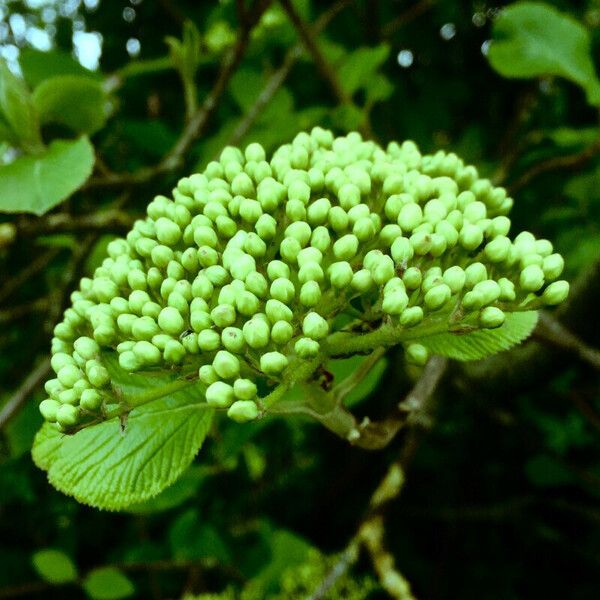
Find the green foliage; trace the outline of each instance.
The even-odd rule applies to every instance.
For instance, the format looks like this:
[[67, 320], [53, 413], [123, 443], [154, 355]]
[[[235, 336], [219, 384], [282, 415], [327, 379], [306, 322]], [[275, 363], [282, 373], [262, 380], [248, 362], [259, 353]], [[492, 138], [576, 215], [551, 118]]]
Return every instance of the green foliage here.
[[0, 59], [0, 141], [7, 141], [28, 151], [39, 151], [42, 144], [39, 128], [39, 123], [30, 94], [22, 80], [11, 72], [4, 61]]
[[[33, 450], [33, 458], [37, 465], [47, 471], [49, 480], [59, 489], [75, 497], [81, 502], [109, 510], [117, 510], [152, 498], [176, 480], [190, 464], [206, 437], [212, 418], [211, 408], [199, 409], [197, 402], [199, 391], [197, 384], [174, 391], [168, 384], [173, 381], [168, 375], [160, 377], [131, 376], [120, 373], [118, 367], [113, 367], [113, 381], [117, 395], [132, 399], [149, 389], [159, 399], [132, 410], [124, 422], [116, 417], [67, 437], [51, 426], [43, 427], [36, 438]], [[164, 384], [165, 393], [156, 392]]]
[[488, 56], [492, 67], [505, 77], [526, 78], [553, 75], [563, 77], [579, 85], [584, 89], [589, 103], [597, 106], [600, 102], [600, 85], [591, 55], [590, 35], [584, 26], [569, 15], [562, 13], [550, 5], [539, 2], [518, 2], [502, 11], [494, 24], [493, 33], [494, 37]]
[[78, 76], [84, 78], [92, 78], [99, 80], [99, 73], [91, 71], [83, 67], [72, 55], [67, 52], [56, 49], [49, 51], [42, 51], [31, 48], [23, 48], [20, 53], [19, 58], [19, 63], [25, 80], [31, 89], [35, 89], [40, 84], [48, 78], [68, 76]]
[[110, 106], [109, 99], [101, 83], [94, 78], [71, 75], [64, 75], [45, 79], [33, 90], [32, 101], [42, 124], [49, 123], [58, 123], [64, 125], [76, 133], [92, 134], [103, 127], [109, 114]]
[[497, 329], [477, 331], [466, 333], [458, 331], [454, 333], [447, 333], [429, 336], [420, 340], [422, 344], [428, 348], [431, 353], [463, 361], [470, 360], [477, 360], [509, 349], [529, 337], [537, 322], [538, 314], [534, 311], [514, 313], [508, 315], [503, 325]]
[[134, 585], [120, 570], [110, 567], [106, 567], [93, 570], [87, 574], [82, 585], [91, 600], [120, 600], [132, 596], [135, 591]]
[[0, 212], [6, 213], [23, 212], [42, 215], [73, 194], [87, 179], [91, 173], [94, 162], [94, 150], [87, 138], [83, 137], [72, 141], [55, 141], [45, 150], [35, 155], [21, 157], [7, 165], [0, 165]]
[[32, 562], [35, 569], [44, 580], [52, 584], [62, 584], [75, 582], [78, 576], [77, 569], [70, 557], [62, 551], [51, 549], [43, 549], [34, 553], [32, 557]]

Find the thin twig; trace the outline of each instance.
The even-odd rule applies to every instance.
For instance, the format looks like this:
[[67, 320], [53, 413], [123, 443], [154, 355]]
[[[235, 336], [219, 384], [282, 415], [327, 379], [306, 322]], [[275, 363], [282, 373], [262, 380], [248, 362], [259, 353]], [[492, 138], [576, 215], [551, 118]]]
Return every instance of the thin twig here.
[[420, 0], [382, 27], [381, 35], [385, 38], [390, 37], [399, 29], [417, 18], [429, 10], [435, 4], [435, 0]]
[[356, 446], [367, 449], [380, 449], [386, 447], [404, 426], [416, 426], [422, 428], [427, 428], [431, 426], [429, 420], [429, 412], [426, 404], [439, 384], [446, 370], [448, 361], [441, 357], [434, 356], [429, 360], [416, 384], [403, 401], [402, 400], [389, 416], [379, 421], [366, 420], [359, 425], [351, 441]]
[[256, 24], [271, 2], [271, 0], [258, 0], [252, 8], [247, 10], [245, 22], [240, 28], [235, 44], [224, 57], [218, 77], [213, 87], [198, 110], [192, 115], [175, 144], [159, 163], [153, 166], [141, 168], [137, 171], [129, 173], [114, 173], [107, 176], [91, 178], [83, 188], [87, 189], [104, 187], [142, 184], [161, 174], [172, 172], [180, 166], [194, 141], [204, 132], [209, 121], [215, 112], [231, 78], [243, 58], [249, 42], [251, 29]]
[[0, 290], [0, 303], [7, 298], [27, 281], [45, 268], [60, 252], [60, 248], [51, 248], [46, 252], [37, 254], [33, 260], [20, 271], [11, 279], [8, 279]]
[[318, 70], [329, 86], [337, 100], [341, 104], [347, 104], [351, 103], [351, 99], [339, 81], [337, 75], [332, 67], [328, 62], [318, 46], [316, 39], [315, 33], [310, 24], [303, 21], [300, 15], [290, 0], [280, 0], [281, 4], [295, 28], [302, 42], [312, 58]]
[[[322, 52], [317, 42], [316, 32], [311, 24], [304, 21], [290, 0], [279, 0], [282, 6], [286, 12], [290, 20], [296, 29], [299, 37], [308, 52], [311, 56], [314, 63], [321, 76], [327, 83], [339, 104], [349, 106], [353, 104], [352, 98], [346, 91], [340, 81], [334, 68], [327, 60], [325, 56]], [[364, 135], [369, 138], [373, 138], [373, 133], [366, 115], [365, 121], [358, 129]]]
[[2, 408], [0, 412], [0, 430], [16, 415], [28, 399], [31, 394], [44, 380], [50, 372], [50, 359], [46, 358], [40, 363], [33, 370]]
[[306, 600], [322, 600], [325, 595], [358, 559], [358, 551], [361, 545], [365, 545], [371, 556], [376, 570], [385, 589], [396, 599], [409, 600], [413, 598], [408, 582], [394, 566], [393, 556], [386, 551], [383, 544], [383, 513], [393, 500], [398, 497], [405, 483], [405, 471], [414, 454], [423, 431], [430, 429], [433, 424], [433, 413], [434, 409], [433, 396], [447, 367], [447, 360], [440, 357], [431, 357], [421, 376], [411, 391], [399, 405], [411, 411], [408, 421], [411, 427], [411, 431], [404, 444], [397, 460], [392, 463], [372, 494], [366, 514], [359, 524], [357, 531], [341, 554], [338, 560], [312, 595]]
[[[51, 309], [47, 319], [47, 330], [51, 331], [69, 302], [69, 297], [74, 282], [79, 279], [86, 260], [98, 236], [97, 234], [90, 234], [79, 244], [65, 273], [63, 285], [58, 293], [58, 297], [51, 302]], [[4, 427], [20, 410], [31, 393], [40, 385], [50, 372], [50, 359], [46, 358], [33, 370], [5, 405], [0, 413], [0, 430]]]
[[574, 353], [583, 361], [587, 363], [595, 369], [600, 370], [600, 351], [588, 345], [563, 325], [554, 317], [550, 314], [544, 311], [540, 311], [538, 323], [534, 333], [535, 337], [540, 340], [561, 349]]
[[544, 161], [537, 163], [522, 175], [513, 183], [507, 186], [510, 193], [514, 193], [526, 186], [542, 174], [560, 170], [575, 170], [582, 167], [596, 156], [600, 155], [600, 138], [581, 151], [575, 154], [564, 156], [554, 157]]
[[72, 215], [68, 213], [56, 213], [47, 215], [42, 219], [23, 218], [16, 222], [19, 235], [28, 238], [38, 235], [69, 232], [91, 232], [95, 231], [120, 233], [128, 231], [136, 219], [127, 213], [117, 209], [112, 209], [101, 212], [79, 215]]
[[15, 304], [17, 305], [0, 311], [0, 324], [9, 322], [37, 312], [43, 312], [47, 310], [49, 305], [49, 301], [48, 298], [42, 297], [32, 302]]
[[[253, 106], [248, 110], [227, 141], [227, 145], [238, 145], [253, 125], [288, 77], [293, 67], [302, 55], [304, 48], [303, 44], [299, 43], [289, 49], [285, 56], [282, 64], [270, 77], [265, 86], [258, 96]], [[313, 29], [315, 36], [319, 34], [341, 10], [350, 4], [350, 0], [340, 0], [334, 4], [316, 20]]]

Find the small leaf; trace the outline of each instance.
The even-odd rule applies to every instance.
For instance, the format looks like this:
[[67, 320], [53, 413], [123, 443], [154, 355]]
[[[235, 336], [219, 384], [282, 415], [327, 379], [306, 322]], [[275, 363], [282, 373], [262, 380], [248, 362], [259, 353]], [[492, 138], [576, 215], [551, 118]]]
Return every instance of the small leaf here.
[[30, 93], [23, 80], [12, 73], [4, 61], [0, 59], [0, 121], [3, 134], [8, 140], [27, 151], [38, 151], [43, 147], [37, 115], [31, 99]]
[[88, 139], [84, 137], [73, 141], [59, 140], [55, 141], [41, 154], [33, 156], [23, 156], [8, 165], [0, 166], [0, 211], [9, 213], [26, 212], [42, 215], [67, 198], [84, 184], [91, 173], [94, 162], [94, 150]]
[[76, 567], [70, 557], [60, 550], [50, 549], [43, 549], [34, 553], [32, 557], [32, 564], [39, 575], [47, 582], [53, 584], [63, 584], [73, 582], [77, 580], [78, 575]]
[[41, 123], [56, 123], [61, 124], [79, 133], [93, 133], [103, 127], [110, 113], [111, 108], [109, 98], [102, 85], [98, 80], [92, 78], [73, 75], [62, 75], [47, 79], [35, 88], [32, 97], [34, 105], [38, 112]]
[[196, 509], [189, 509], [177, 518], [170, 529], [169, 538], [172, 556], [178, 560], [193, 560], [204, 559], [221, 564], [229, 564], [231, 560], [231, 553], [219, 531], [213, 525], [205, 523]]
[[158, 398], [131, 411], [122, 430], [118, 417], [90, 427], [66, 437], [50, 424], [45, 424], [37, 434], [32, 452], [34, 462], [41, 468], [48, 471], [48, 479], [56, 488], [83, 503], [108, 510], [119, 510], [152, 498], [177, 480], [189, 465], [200, 448], [210, 428], [213, 412], [203, 401], [203, 387], [191, 381], [189, 386], [161, 396], [161, 388], [174, 380], [169, 375], [152, 377], [140, 374], [130, 375], [116, 367], [114, 360], [106, 359], [113, 385], [122, 397], [134, 397], [149, 391], [156, 394]]
[[376, 76], [377, 71], [387, 59], [389, 54], [389, 46], [384, 44], [371, 48], [367, 47], [359, 48], [353, 52], [346, 56], [338, 74], [339, 80], [341, 84], [349, 95], [353, 95], [357, 91], [363, 88], [367, 89], [371, 86], [372, 78]]
[[461, 361], [478, 360], [508, 349], [521, 342], [531, 334], [537, 322], [538, 315], [537, 311], [525, 311], [527, 312], [508, 313], [504, 324], [497, 329], [489, 330], [479, 330], [466, 334], [442, 333], [420, 339], [417, 341], [427, 347], [431, 353]]
[[591, 54], [590, 35], [584, 26], [570, 16], [560, 12], [552, 6], [541, 2], [518, 2], [502, 10], [495, 21], [493, 29], [493, 39], [488, 55], [491, 66], [503, 76], [511, 78], [527, 78], [551, 75], [560, 76], [580, 85], [585, 90], [589, 104], [596, 105], [600, 103], [600, 82], [596, 74]]
[[119, 600], [131, 596], [135, 591], [134, 584], [119, 570], [112, 567], [105, 567], [92, 570], [83, 581], [83, 587], [88, 596], [94, 600]]
[[45, 51], [41, 51], [30, 48], [21, 48], [19, 56], [19, 62], [25, 80], [31, 88], [35, 88], [39, 84], [47, 78], [64, 75], [79, 75], [97, 79], [101, 79], [100, 74], [89, 70], [84, 67], [70, 54], [60, 50]]

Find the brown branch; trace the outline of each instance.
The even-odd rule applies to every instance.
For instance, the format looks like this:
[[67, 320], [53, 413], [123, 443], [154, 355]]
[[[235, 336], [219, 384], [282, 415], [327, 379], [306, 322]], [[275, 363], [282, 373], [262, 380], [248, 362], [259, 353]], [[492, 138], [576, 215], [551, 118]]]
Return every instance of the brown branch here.
[[40, 363], [36, 367], [22, 383], [2, 408], [0, 411], [0, 430], [16, 415], [28, 399], [31, 394], [44, 380], [50, 372], [50, 359], [46, 358]]
[[384, 38], [392, 36], [399, 29], [417, 18], [432, 8], [435, 3], [435, 0], [420, 0], [414, 4], [395, 18], [382, 27], [381, 33]]
[[561, 349], [575, 354], [583, 361], [587, 363], [595, 369], [600, 370], [600, 351], [588, 345], [557, 320], [554, 316], [544, 311], [540, 311], [538, 323], [534, 333], [535, 338]]
[[439, 357], [432, 357], [427, 364], [421, 376], [409, 394], [399, 404], [402, 410], [409, 411], [406, 422], [411, 428], [397, 459], [390, 466], [372, 494], [366, 513], [358, 526], [357, 531], [341, 554], [339, 559], [321, 583], [307, 600], [322, 600], [327, 593], [358, 559], [360, 546], [364, 545], [371, 556], [375, 568], [384, 588], [392, 597], [402, 600], [409, 600], [413, 599], [408, 582], [394, 566], [393, 556], [385, 550], [383, 542], [384, 529], [382, 516], [393, 500], [398, 497], [404, 486], [406, 469], [413, 457], [424, 431], [429, 430], [433, 426], [434, 394], [448, 365], [447, 359]]
[[[280, 0], [280, 3], [294, 26], [303, 45], [311, 56], [314, 63], [321, 76], [327, 83], [339, 104], [349, 106], [353, 104], [352, 98], [345, 90], [340, 81], [334, 68], [329, 63], [319, 47], [317, 41], [315, 28], [309, 23], [304, 22], [300, 15], [290, 0]], [[373, 133], [367, 118], [366, 121], [359, 129], [367, 138], [373, 138]]]
[[29, 279], [41, 271], [57, 256], [60, 251], [58, 248], [51, 248], [46, 252], [37, 254], [35, 258], [12, 278], [7, 280], [4, 285], [0, 290], [0, 302], [4, 301], [8, 297]]
[[509, 193], [514, 193], [526, 186], [539, 176], [553, 171], [564, 170], [576, 170], [582, 167], [595, 157], [600, 155], [600, 138], [578, 153], [571, 155], [554, 157], [534, 165], [514, 182], [508, 186]]
[[[77, 247], [70, 264], [65, 271], [63, 284], [56, 298], [51, 299], [50, 305], [51, 309], [47, 319], [47, 330], [51, 331], [69, 303], [69, 298], [74, 282], [80, 278], [85, 262], [98, 238], [98, 234], [89, 234]], [[0, 411], [0, 430], [17, 414], [33, 391], [40, 386], [50, 372], [50, 359], [46, 358], [31, 372], [18, 389]]]
[[48, 309], [49, 303], [48, 298], [42, 297], [32, 302], [26, 303], [21, 303], [6, 309], [0, 311], [0, 324], [9, 322], [37, 312], [44, 312]]
[[129, 173], [114, 173], [106, 176], [93, 178], [88, 181], [84, 189], [142, 184], [161, 174], [172, 172], [181, 165], [193, 143], [204, 132], [209, 121], [217, 110], [220, 101], [232, 76], [243, 58], [249, 42], [251, 29], [255, 26], [271, 2], [271, 0], [258, 0], [246, 13], [245, 23], [240, 27], [235, 44], [223, 59], [220, 71], [213, 87], [198, 110], [192, 115], [175, 144], [160, 162], [153, 166], [141, 168], [137, 171]]
[[[284, 58], [282, 65], [272, 74], [267, 83], [257, 98], [254, 104], [246, 113], [244, 117], [234, 130], [227, 142], [227, 145], [238, 145], [243, 138], [245, 136], [288, 77], [293, 67], [302, 55], [304, 46], [300, 43], [289, 49]], [[317, 36], [328, 25], [338, 13], [350, 4], [350, 0], [339, 0], [318, 18], [314, 25], [313, 31]]]
[[29, 238], [40, 235], [69, 232], [108, 232], [123, 233], [129, 230], [135, 221], [134, 217], [118, 209], [111, 209], [106, 211], [75, 216], [68, 213], [56, 213], [47, 215], [42, 218], [23, 218], [17, 221], [18, 235]]
[[351, 103], [351, 99], [339, 81], [337, 75], [331, 65], [329, 64], [318, 45], [316, 39], [315, 32], [309, 23], [304, 22], [290, 0], [280, 0], [281, 4], [295, 28], [301, 41], [311, 56], [318, 70], [323, 78], [327, 83], [337, 100], [341, 104], [347, 104]]
[[429, 360], [416, 384], [403, 401], [398, 404], [390, 416], [380, 421], [373, 422], [366, 420], [357, 427], [355, 435], [349, 440], [355, 445], [365, 449], [380, 449], [388, 445], [400, 430], [406, 426], [428, 429], [431, 425], [428, 404], [435, 390], [439, 384], [446, 370], [448, 362], [445, 358], [434, 356]]

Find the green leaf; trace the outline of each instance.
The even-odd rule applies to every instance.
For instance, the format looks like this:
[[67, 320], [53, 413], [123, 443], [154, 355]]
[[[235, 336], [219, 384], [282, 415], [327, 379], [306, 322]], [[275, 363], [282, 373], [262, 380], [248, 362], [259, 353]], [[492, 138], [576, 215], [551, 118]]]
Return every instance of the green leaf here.
[[31, 96], [23, 80], [12, 73], [5, 62], [0, 59], [0, 129], [7, 140], [27, 151], [38, 151], [43, 147], [41, 137], [37, 115], [31, 99]]
[[135, 591], [134, 584], [119, 570], [112, 567], [103, 567], [91, 571], [86, 577], [83, 582], [83, 587], [88, 596], [94, 600], [119, 600], [131, 596]]
[[199, 401], [203, 398], [203, 387], [197, 383], [169, 392], [173, 379], [168, 375], [152, 377], [140, 374], [130, 375], [114, 366], [114, 361], [106, 360], [116, 394], [122, 397], [138, 397], [143, 393], [150, 393], [159, 398], [132, 410], [123, 424], [116, 418], [85, 428], [70, 436], [63, 435], [53, 426], [45, 424], [36, 436], [32, 452], [34, 462], [48, 473], [48, 479], [57, 489], [83, 503], [104, 509], [120, 510], [152, 498], [176, 481], [188, 467], [199, 450], [208, 432], [214, 411]]
[[377, 71], [387, 59], [390, 50], [386, 43], [372, 48], [366, 47], [360, 48], [351, 53], [347, 56], [338, 72], [339, 81], [345, 90], [349, 95], [353, 95], [357, 91], [363, 88], [367, 89], [371, 86], [372, 78], [376, 75]]
[[24, 48], [20, 50], [19, 58], [19, 62], [25, 80], [31, 88], [34, 88], [43, 81], [48, 78], [63, 75], [79, 75], [97, 79], [101, 79], [100, 74], [89, 70], [84, 67], [72, 56], [68, 53], [59, 50], [45, 51], [41, 51], [30, 48]]
[[155, 497], [141, 503], [132, 504], [127, 508], [127, 512], [138, 514], [151, 514], [165, 511], [179, 506], [196, 495], [202, 484], [212, 471], [209, 467], [191, 465], [179, 479], [160, 493]]
[[508, 349], [520, 343], [530, 335], [536, 325], [538, 317], [537, 311], [525, 311], [527, 312], [507, 313], [505, 323], [499, 328], [492, 330], [478, 330], [471, 333], [464, 334], [446, 333], [433, 335], [417, 341], [428, 348], [431, 353], [461, 361], [478, 360]]
[[172, 36], [166, 36], [165, 41], [169, 48], [169, 54], [172, 61], [184, 80], [192, 81], [202, 58], [201, 35], [194, 22], [190, 20], [184, 21], [182, 41]]
[[227, 564], [231, 562], [231, 553], [219, 532], [213, 525], [205, 523], [197, 509], [190, 509], [183, 513], [174, 523], [169, 533], [169, 537], [172, 556], [177, 560], [194, 560], [203, 559], [222, 564]]
[[600, 82], [596, 74], [592, 58], [589, 33], [584, 26], [570, 16], [560, 12], [550, 5], [539, 2], [518, 2], [502, 10], [495, 21], [493, 29], [493, 39], [488, 55], [491, 66], [504, 77], [513, 78], [527, 78], [551, 75], [560, 76], [580, 85], [585, 90], [589, 104], [596, 105], [600, 103]]
[[275, 589], [283, 573], [291, 567], [305, 562], [311, 549], [310, 545], [306, 540], [287, 530], [277, 530], [273, 531], [271, 527], [267, 525], [264, 532], [271, 551], [271, 559], [251, 582], [248, 587], [254, 592], [257, 598], [266, 598], [267, 594]]
[[[381, 378], [387, 366], [388, 362], [387, 358], [383, 357], [371, 368], [368, 374], [344, 399], [344, 404], [350, 408], [356, 405], [369, 396], [377, 388], [381, 381]], [[328, 363], [327, 368], [331, 371], [334, 376], [334, 381], [335, 385], [339, 384], [357, 370], [360, 366], [368, 357], [358, 355], [343, 359], [337, 359]]]
[[32, 97], [33, 102], [42, 123], [56, 123], [61, 124], [79, 133], [93, 133], [103, 127], [111, 111], [111, 107], [108, 95], [99, 81], [93, 78], [74, 75], [62, 75], [47, 79], [35, 88]]
[[33, 156], [23, 156], [8, 165], [0, 166], [0, 212], [10, 213], [27, 212], [42, 215], [60, 203], [82, 186], [92, 172], [94, 161], [94, 150], [88, 139], [84, 137], [73, 141], [59, 140], [55, 141], [43, 153]]
[[569, 484], [575, 482], [575, 477], [561, 461], [549, 455], [543, 454], [538, 454], [529, 460], [525, 466], [525, 472], [531, 483], [539, 487], [555, 487]]
[[76, 581], [78, 576], [77, 569], [70, 557], [60, 550], [50, 549], [43, 549], [34, 553], [32, 557], [32, 563], [35, 569], [42, 579], [52, 584], [63, 584]]

